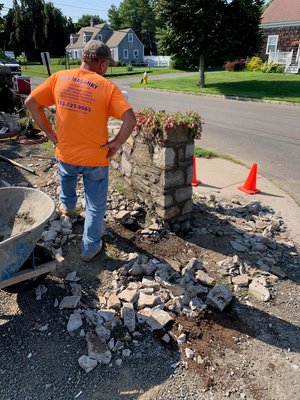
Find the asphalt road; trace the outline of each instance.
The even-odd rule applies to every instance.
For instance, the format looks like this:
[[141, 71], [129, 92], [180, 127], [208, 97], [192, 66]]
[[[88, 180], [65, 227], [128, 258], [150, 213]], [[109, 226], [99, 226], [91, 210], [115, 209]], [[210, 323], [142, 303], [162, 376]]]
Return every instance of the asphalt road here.
[[280, 104], [232, 100], [216, 97], [165, 92], [153, 90], [143, 90], [130, 89], [128, 81], [114, 80], [123, 89], [128, 91], [130, 102], [135, 109], [149, 107], [156, 109], [161, 109], [171, 112], [189, 110], [199, 111], [205, 123], [202, 139], [196, 143], [198, 146], [224, 154], [229, 155], [250, 167], [256, 161], [258, 165], [258, 172], [270, 180], [289, 194], [300, 204], [300, 106]]
[[[140, 76], [128, 79], [113, 79], [117, 84], [129, 93], [129, 100], [135, 110], [146, 107], [150, 107], [171, 112], [190, 110], [198, 111], [205, 122], [202, 139], [195, 144], [201, 147], [231, 156], [244, 163], [250, 167], [256, 161], [258, 165], [258, 172], [270, 180], [289, 194], [300, 204], [300, 106], [232, 100], [215, 97], [149, 90], [130, 89], [129, 84], [140, 80]], [[154, 79], [165, 79], [167, 76], [159, 76]]]

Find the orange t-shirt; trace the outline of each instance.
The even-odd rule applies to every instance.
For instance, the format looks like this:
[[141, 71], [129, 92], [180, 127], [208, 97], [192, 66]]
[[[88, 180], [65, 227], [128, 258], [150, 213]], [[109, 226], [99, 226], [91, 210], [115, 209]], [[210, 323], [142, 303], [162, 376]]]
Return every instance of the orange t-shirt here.
[[52, 75], [44, 82], [32, 91], [32, 95], [36, 101], [45, 106], [56, 105], [56, 123], [58, 142], [55, 154], [61, 161], [69, 164], [83, 166], [105, 166], [109, 164], [106, 150], [100, 147], [108, 142], [108, 130], [107, 126], [109, 117], [114, 117], [121, 120], [122, 115], [131, 107], [118, 87], [110, 81], [94, 72], [82, 69], [71, 69], [73, 70], [60, 71]]

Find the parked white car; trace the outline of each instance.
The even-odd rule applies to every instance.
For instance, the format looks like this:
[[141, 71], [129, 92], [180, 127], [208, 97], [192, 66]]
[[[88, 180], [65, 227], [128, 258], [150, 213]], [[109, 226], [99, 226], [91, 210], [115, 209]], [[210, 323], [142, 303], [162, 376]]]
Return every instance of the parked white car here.
[[0, 60], [0, 67], [3, 66], [9, 67], [11, 72], [11, 74], [12, 76], [17, 75], [22, 75], [20, 64], [13, 58], [5, 58], [1, 59]]

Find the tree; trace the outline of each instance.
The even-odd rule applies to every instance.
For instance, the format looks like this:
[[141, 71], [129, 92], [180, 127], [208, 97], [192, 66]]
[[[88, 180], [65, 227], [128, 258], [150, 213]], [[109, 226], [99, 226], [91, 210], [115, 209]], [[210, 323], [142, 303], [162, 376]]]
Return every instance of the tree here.
[[82, 15], [75, 24], [75, 30], [77, 31], [81, 29], [82, 27], [86, 27], [91, 25], [91, 21], [92, 21], [94, 25], [104, 23], [102, 22], [106, 22], [97, 15], [93, 15], [87, 14], [86, 15]]
[[195, 0], [191, 2], [188, 0], [155, 0], [154, 7], [158, 19], [165, 22], [164, 26], [158, 30], [158, 39], [159, 47], [165, 54], [172, 55], [175, 62], [181, 66], [185, 66], [186, 68], [198, 66], [200, 72], [198, 85], [204, 88], [204, 60], [214, 55], [218, 41], [222, 39], [221, 31], [225, 9], [226, 1], [222, 0]]
[[261, 18], [261, 12], [262, 0], [232, 0], [232, 2], [228, 4], [227, 8], [225, 24], [225, 29], [227, 30], [227, 34], [225, 34], [227, 44], [225, 48], [225, 55], [227, 59], [232, 61], [238, 57], [241, 58], [245, 58], [253, 54], [259, 50], [262, 40], [262, 35], [259, 26]]
[[14, 51], [18, 56], [23, 50], [29, 60], [40, 60], [40, 51], [49, 51], [54, 56], [62, 56], [65, 52], [65, 47], [69, 40], [70, 28], [74, 33], [74, 27], [69, 19], [63, 16], [60, 10], [54, 7], [52, 3], [46, 3], [42, 0], [13, 0], [12, 7], [4, 18], [5, 22], [4, 39], [4, 47]]
[[[263, 0], [195, 0], [191, 2], [187, 0], [154, 0], [154, 8], [157, 17], [164, 26], [157, 31], [159, 49], [166, 54], [171, 55], [177, 66], [194, 67], [199, 65], [199, 87], [205, 87], [205, 77], [204, 73], [205, 63], [218, 64], [222, 63], [228, 58], [246, 56], [252, 53], [254, 48], [258, 46], [259, 33], [260, 8]], [[251, 45], [251, 40], [255, 41]]]
[[118, 30], [128, 28], [132, 28], [145, 47], [145, 54], [156, 54], [156, 44], [155, 33], [157, 24], [154, 13], [152, 9], [150, 0], [123, 0], [118, 8], [111, 6], [108, 12], [108, 22], [113, 29]]
[[118, 8], [114, 5], [111, 5], [111, 6], [108, 11], [108, 18], [109, 24], [114, 30], [118, 30], [121, 29], [122, 25], [122, 21], [120, 16]]

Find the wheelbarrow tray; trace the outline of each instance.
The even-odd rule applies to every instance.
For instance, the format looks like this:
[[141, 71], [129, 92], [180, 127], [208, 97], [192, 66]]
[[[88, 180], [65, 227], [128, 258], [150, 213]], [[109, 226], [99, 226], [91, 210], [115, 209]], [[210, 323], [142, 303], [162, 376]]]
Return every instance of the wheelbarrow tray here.
[[0, 188], [0, 282], [10, 279], [16, 274], [31, 254], [40, 238], [46, 224], [53, 214], [55, 209], [55, 205], [52, 199], [44, 193], [36, 189], [28, 188], [10, 187], [12, 188]]

